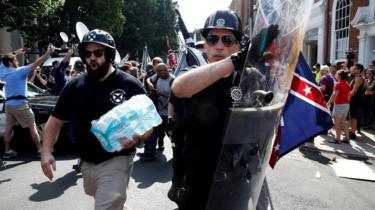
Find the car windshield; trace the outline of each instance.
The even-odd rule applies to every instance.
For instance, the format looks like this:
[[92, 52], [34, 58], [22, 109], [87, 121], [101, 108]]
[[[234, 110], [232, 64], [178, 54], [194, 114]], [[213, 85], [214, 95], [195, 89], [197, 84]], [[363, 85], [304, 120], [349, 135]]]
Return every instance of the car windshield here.
[[47, 91], [42, 89], [31, 83], [28, 83], [27, 86], [27, 97], [33, 97], [42, 95], [46, 95], [47, 93]]

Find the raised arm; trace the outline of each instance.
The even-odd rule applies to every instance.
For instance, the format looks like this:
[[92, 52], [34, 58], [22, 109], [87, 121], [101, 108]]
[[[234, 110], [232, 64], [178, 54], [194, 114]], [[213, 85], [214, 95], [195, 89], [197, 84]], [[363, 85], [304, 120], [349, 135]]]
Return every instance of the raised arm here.
[[74, 53], [73, 49], [69, 49], [62, 62], [67, 63], [68, 61], [69, 63], [72, 56]]
[[177, 97], [182, 98], [189, 98], [217, 81], [222, 78], [228, 77], [234, 70], [234, 66], [232, 62], [230, 56], [220, 61], [203, 66], [193, 69], [176, 78], [172, 85], [172, 90]]
[[46, 52], [34, 62], [32, 64], [32, 70], [34, 70], [39, 66], [45, 62], [53, 51], [51, 47], [48, 47]]

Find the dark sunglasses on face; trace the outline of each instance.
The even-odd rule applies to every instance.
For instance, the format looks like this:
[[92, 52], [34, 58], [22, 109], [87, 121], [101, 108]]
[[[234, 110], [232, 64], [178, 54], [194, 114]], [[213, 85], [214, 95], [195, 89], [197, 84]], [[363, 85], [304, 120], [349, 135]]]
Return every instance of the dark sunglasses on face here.
[[87, 50], [83, 51], [83, 55], [86, 59], [87, 58], [91, 57], [92, 53], [95, 57], [99, 57], [98, 58], [102, 56], [104, 54], [105, 50], [103, 49], [97, 49], [99, 50], [89, 51]]
[[212, 35], [208, 35], [206, 39], [206, 43], [210, 46], [213, 46], [217, 44], [220, 38], [225, 47], [230, 47], [234, 45], [237, 41], [236, 37], [229, 35], [222, 36]]

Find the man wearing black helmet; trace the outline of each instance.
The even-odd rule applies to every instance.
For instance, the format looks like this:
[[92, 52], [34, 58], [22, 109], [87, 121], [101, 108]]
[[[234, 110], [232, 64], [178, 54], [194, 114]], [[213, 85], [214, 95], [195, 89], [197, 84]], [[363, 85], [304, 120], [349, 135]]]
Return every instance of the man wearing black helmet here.
[[[222, 135], [228, 110], [234, 104], [234, 98], [232, 98], [231, 91], [239, 82], [239, 74], [234, 70], [242, 70], [244, 65], [246, 54], [248, 50], [249, 43], [241, 49], [240, 43], [242, 39], [242, 28], [240, 19], [233, 11], [227, 10], [219, 10], [208, 17], [202, 30], [202, 34], [205, 39], [204, 49], [210, 64], [193, 69], [182, 75], [176, 78], [172, 86], [172, 90], [176, 98], [171, 97], [171, 102], [174, 106], [175, 110], [183, 110], [175, 112], [177, 119], [183, 119], [186, 133], [184, 138], [185, 142], [182, 154], [185, 167], [185, 174], [183, 184], [178, 188], [175, 200], [179, 206], [179, 210], [192, 209], [206, 209], [207, 202], [214, 177], [213, 177], [222, 145]], [[258, 49], [257, 41], [256, 40], [249, 51], [256, 52], [251, 55], [258, 60], [257, 55], [262, 55], [263, 51]], [[274, 37], [270, 39], [267, 37], [264, 50], [272, 41]]]
[[83, 74], [86, 70], [85, 69], [84, 63], [80, 60], [77, 60], [74, 65], [74, 67], [71, 72], [70, 76], [73, 78], [76, 76]]
[[43, 146], [41, 157], [41, 166], [44, 173], [51, 181], [53, 177], [52, 169], [56, 169], [55, 160], [52, 154], [53, 146], [57, 140], [59, 132], [64, 122], [71, 121], [73, 125], [78, 148], [79, 155], [82, 160], [81, 170], [84, 182], [84, 191], [95, 198], [95, 209], [114, 209], [118, 210], [123, 209], [126, 198], [126, 190], [132, 169], [135, 150], [134, 145], [148, 137], [151, 131], [146, 132], [143, 136], [136, 136], [131, 139], [124, 138], [120, 140], [124, 149], [118, 152], [111, 153], [104, 150], [98, 140], [90, 131], [91, 125], [91, 121], [97, 119], [117, 105], [120, 104], [134, 95], [145, 93], [141, 83], [133, 77], [118, 70], [113, 67], [113, 63], [115, 56], [115, 42], [110, 34], [101, 30], [95, 29], [85, 34], [80, 45], [78, 47], [80, 56], [82, 60], [86, 65], [87, 72], [72, 79], [64, 88], [52, 114], [46, 123]]

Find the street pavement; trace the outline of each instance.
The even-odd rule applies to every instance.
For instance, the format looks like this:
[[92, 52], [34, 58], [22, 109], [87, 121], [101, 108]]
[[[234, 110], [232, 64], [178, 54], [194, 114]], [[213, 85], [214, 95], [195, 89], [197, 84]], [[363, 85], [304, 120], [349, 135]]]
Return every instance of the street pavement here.
[[360, 134], [357, 133], [357, 138], [354, 140], [350, 140], [350, 144], [343, 143], [339, 144], [329, 143], [328, 140], [334, 140], [334, 131], [332, 128], [327, 135], [322, 135], [315, 137], [314, 142], [308, 142], [303, 145], [302, 148], [307, 150], [324, 152], [337, 154], [337, 155], [341, 156], [357, 158], [370, 159], [375, 159], [375, 134], [374, 130], [364, 130], [363, 128]]
[[[326, 140], [333, 138], [332, 134], [324, 135], [315, 138], [314, 144], [308, 142], [299, 149], [295, 150], [281, 159], [274, 170], [267, 170], [267, 175], [274, 207], [278, 210], [289, 209], [360, 209], [371, 210], [375, 209], [375, 201], [372, 197], [375, 193], [375, 182], [361, 180], [338, 178], [331, 167], [333, 155], [339, 158], [354, 158], [363, 160], [374, 172], [375, 166], [374, 156], [375, 152], [375, 140], [373, 131], [363, 131], [363, 134], [359, 135], [356, 141], [351, 141], [351, 144], [331, 144]], [[31, 152], [22, 152], [17, 158], [6, 161], [6, 167], [0, 170], [0, 210], [18, 209], [25, 210], [32, 210], [36, 209], [45, 210], [67, 210], [93, 209], [93, 199], [84, 194], [81, 175], [72, 169], [72, 165], [76, 163], [76, 156], [71, 152], [62, 152], [56, 151], [57, 167], [54, 180], [50, 182], [43, 174], [40, 168], [40, 163], [35, 153]], [[150, 162], [141, 162], [138, 156], [135, 157], [133, 174], [129, 184], [127, 205], [133, 210], [172, 210], [178, 207], [166, 197], [171, 184], [172, 170], [172, 154], [170, 142], [165, 140], [166, 148], [163, 153], [159, 152], [157, 160]], [[143, 151], [138, 148], [138, 152]], [[319, 178], [315, 175], [319, 173]]]

